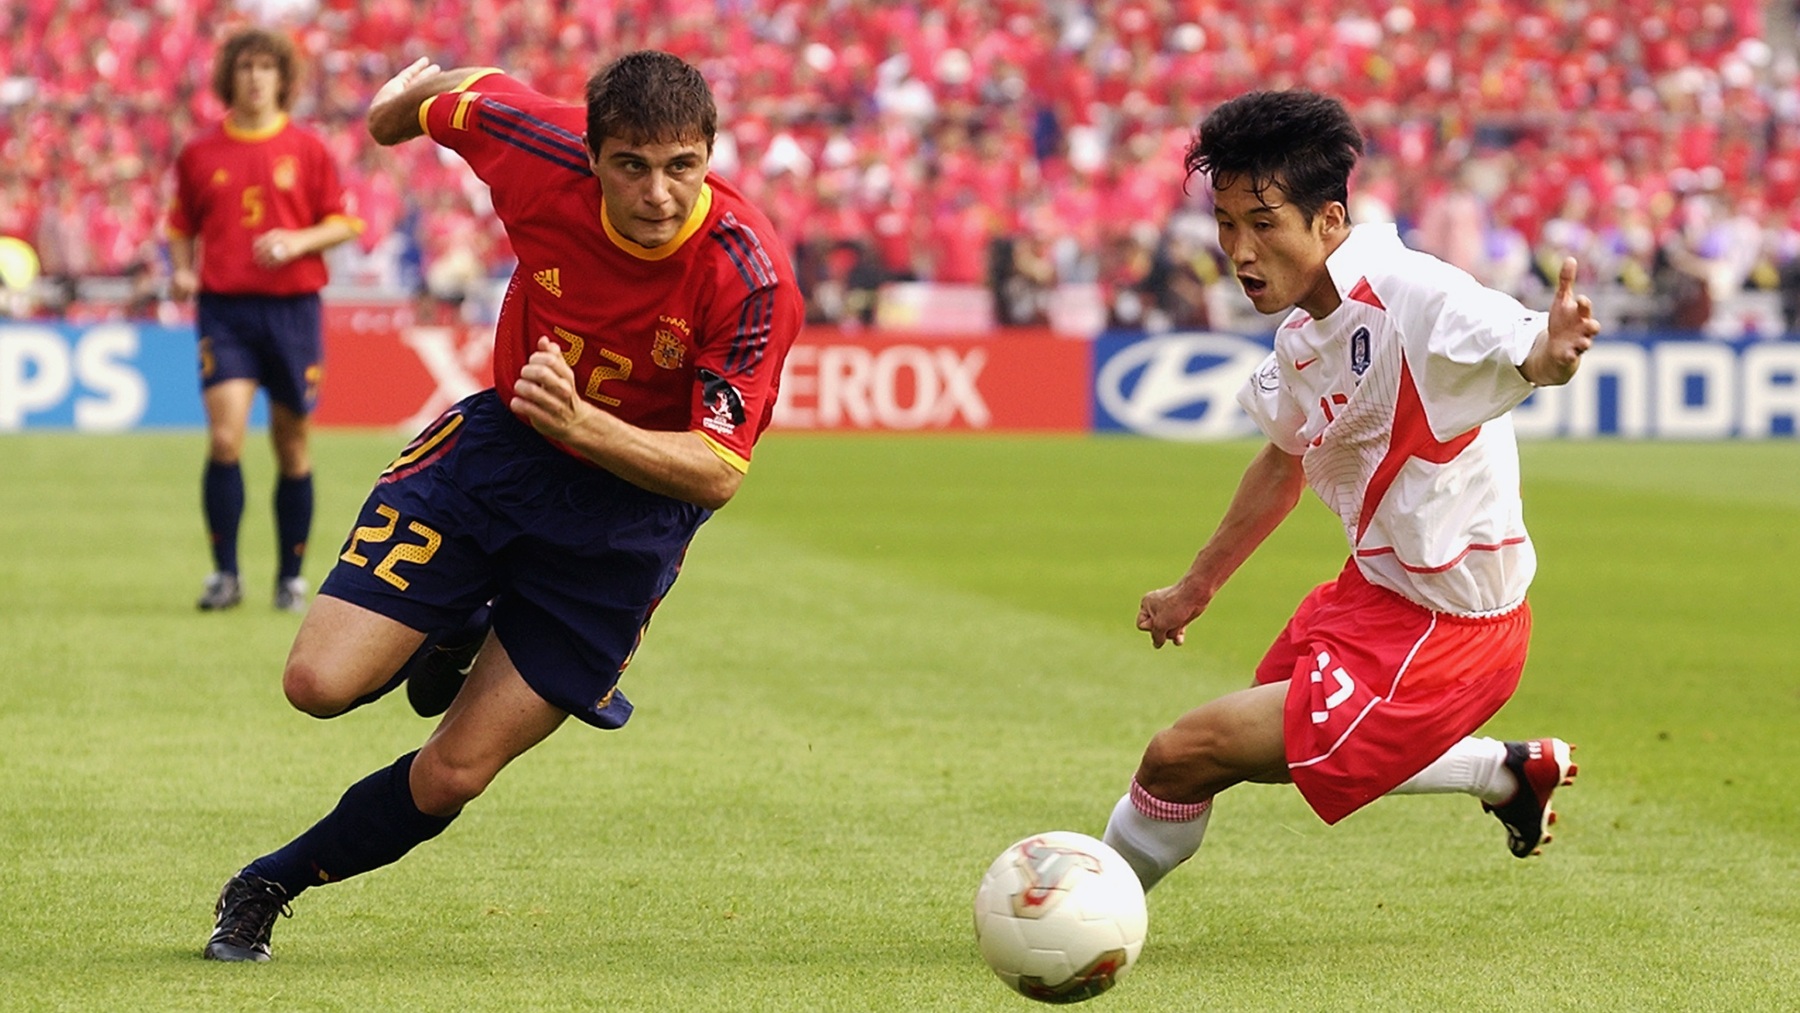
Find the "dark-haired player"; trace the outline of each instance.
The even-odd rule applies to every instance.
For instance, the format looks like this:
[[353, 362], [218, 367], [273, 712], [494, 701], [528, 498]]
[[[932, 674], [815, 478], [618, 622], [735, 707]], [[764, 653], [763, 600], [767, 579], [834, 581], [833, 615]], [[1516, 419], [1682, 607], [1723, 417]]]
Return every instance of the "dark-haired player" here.
[[269, 395], [271, 438], [279, 468], [274, 504], [279, 554], [274, 602], [277, 608], [298, 612], [306, 608], [306, 586], [300, 575], [314, 508], [307, 418], [316, 403], [322, 375], [320, 291], [328, 280], [322, 252], [360, 233], [363, 223], [348, 213], [337, 169], [321, 139], [288, 118], [297, 73], [296, 53], [288, 38], [260, 29], [244, 29], [229, 37], [215, 59], [211, 88], [228, 109], [222, 123], [184, 145], [175, 164], [175, 196], [168, 218], [172, 297], [181, 301], [196, 293], [201, 385], [209, 442], [203, 485], [204, 512], [214, 565], [197, 605], [204, 610], [230, 609], [242, 601], [237, 548], [245, 497], [240, 461], [251, 406], [259, 384]]
[[488, 185], [520, 262], [500, 312], [495, 351], [496, 387], [466, 398], [421, 433], [381, 476], [294, 642], [282, 680], [292, 705], [315, 716], [333, 717], [394, 687], [409, 656], [491, 600], [491, 630], [445, 716], [423, 746], [352, 786], [328, 815], [287, 845], [246, 865], [222, 890], [206, 957], [266, 961], [273, 919], [302, 890], [383, 867], [442, 831], [506, 766], [570, 717], [600, 728], [619, 728], [632, 710], [617, 684], [655, 607], [674, 581], [686, 546], [700, 523], [734, 496], [774, 405], [781, 363], [803, 319], [800, 291], [768, 220], [708, 168], [717, 117], [709, 87], [696, 69], [668, 53], [636, 52], [614, 61], [589, 80], [585, 108], [552, 101], [496, 70], [443, 71], [417, 62], [378, 91], [367, 115], [371, 135], [386, 145], [425, 135], [461, 155]]
[[1551, 793], [1575, 775], [1568, 744], [1553, 738], [1508, 743], [1471, 735], [1512, 696], [1524, 664], [1531, 625], [1525, 593], [1536, 568], [1534, 550], [1523, 523], [1517, 450], [1509, 414], [1536, 386], [1566, 384], [1599, 331], [1588, 298], [1574, 295], [1575, 261], [1567, 260], [1549, 313], [1533, 312], [1441, 261], [1403, 247], [1392, 225], [1348, 222], [1348, 179], [1364, 143], [1340, 102], [1308, 91], [1247, 93], [1206, 116], [1186, 156], [1186, 168], [1210, 179], [1221, 243], [1253, 305], [1264, 313], [1284, 312], [1272, 353], [1248, 379], [1238, 400], [1270, 440], [1250, 464], [1222, 521], [1179, 582], [1144, 595], [1136, 621], [1157, 646], [1180, 643], [1226, 581], [1291, 511], [1308, 485], [1340, 517], [1352, 551], [1340, 574], [1307, 595], [1256, 669], [1254, 685], [1193, 709], [1151, 740], [1127, 794], [1116, 804], [1104, 835], [1150, 887], [1199, 849], [1215, 794], [1243, 781], [1292, 782], [1327, 824], [1386, 793], [1472, 793], [1502, 821], [1513, 855], [1528, 857], [1547, 839]]

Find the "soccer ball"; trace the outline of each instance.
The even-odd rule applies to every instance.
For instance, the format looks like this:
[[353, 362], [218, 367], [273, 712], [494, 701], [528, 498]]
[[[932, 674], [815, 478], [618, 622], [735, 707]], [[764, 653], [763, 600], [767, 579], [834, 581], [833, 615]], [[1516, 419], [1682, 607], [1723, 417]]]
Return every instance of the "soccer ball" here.
[[1100, 840], [1073, 831], [1051, 831], [1027, 837], [1005, 850], [989, 867], [975, 895], [974, 926], [981, 953], [992, 970], [1008, 985], [1027, 997], [1050, 1003], [1075, 1003], [1101, 994], [1125, 976], [1143, 947], [1147, 928], [1145, 896], [1137, 876], [1120, 854]]

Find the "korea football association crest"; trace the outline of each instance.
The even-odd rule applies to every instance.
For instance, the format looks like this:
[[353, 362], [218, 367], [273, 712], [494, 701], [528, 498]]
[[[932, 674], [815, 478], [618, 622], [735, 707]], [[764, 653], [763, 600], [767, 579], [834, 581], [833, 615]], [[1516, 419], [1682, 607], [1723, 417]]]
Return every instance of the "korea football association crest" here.
[[1371, 363], [1371, 351], [1370, 347], [1371, 333], [1367, 327], [1358, 327], [1350, 338], [1350, 369], [1359, 379], [1367, 370]]

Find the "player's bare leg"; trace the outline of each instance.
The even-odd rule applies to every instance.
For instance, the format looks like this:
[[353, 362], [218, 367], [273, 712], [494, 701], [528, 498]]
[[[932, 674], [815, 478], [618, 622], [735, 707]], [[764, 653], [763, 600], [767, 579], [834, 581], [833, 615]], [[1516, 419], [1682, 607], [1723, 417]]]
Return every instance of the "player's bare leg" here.
[[463, 688], [414, 761], [409, 779], [415, 802], [424, 813], [449, 816], [482, 793], [504, 766], [555, 731], [569, 715], [540, 698], [519, 673], [496, 636], [490, 634]]
[[251, 406], [257, 389], [256, 381], [248, 379], [223, 380], [204, 389], [202, 397], [207, 423], [208, 447], [208, 460], [222, 464], [235, 464], [240, 460], [245, 440]]
[[1152, 737], [1136, 775], [1139, 784], [1156, 797], [1174, 803], [1200, 802], [1231, 786], [1246, 781], [1281, 783], [1290, 780], [1286, 767], [1283, 733], [1283, 707], [1288, 686], [1285, 682], [1251, 687], [1216, 699], [1183, 715], [1169, 728]]
[[317, 596], [297, 633], [283, 672], [283, 689], [291, 705], [316, 717], [333, 717], [397, 685], [396, 673], [424, 640], [426, 634], [358, 605], [327, 595]]
[[240, 462], [250, 408], [256, 392], [256, 382], [246, 379], [231, 379], [206, 387], [201, 394], [207, 421], [208, 447], [203, 486], [205, 516], [214, 566], [196, 606], [207, 611], [230, 609], [241, 602], [242, 595], [237, 558], [238, 531], [245, 499]]
[[1286, 767], [1282, 726], [1286, 684], [1255, 686], [1214, 700], [1182, 716], [1175, 724], [1154, 736], [1146, 750], [1128, 794], [1116, 803], [1103, 838], [1132, 864], [1146, 890], [1199, 849], [1210, 815], [1213, 795], [1243, 781], [1278, 783], [1290, 780]]

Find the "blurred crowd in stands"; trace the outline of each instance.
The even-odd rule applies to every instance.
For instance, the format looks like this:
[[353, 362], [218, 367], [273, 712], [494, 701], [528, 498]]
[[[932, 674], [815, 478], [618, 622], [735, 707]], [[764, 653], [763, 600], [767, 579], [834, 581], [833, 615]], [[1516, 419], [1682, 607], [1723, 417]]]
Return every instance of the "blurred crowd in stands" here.
[[1181, 153], [1209, 106], [1247, 89], [1305, 86], [1344, 96], [1367, 132], [1370, 151], [1353, 184], [1353, 221], [1394, 220], [1419, 245], [1540, 306], [1562, 254], [1575, 253], [1604, 316], [1619, 324], [1704, 329], [1723, 336], [1800, 330], [1800, 74], [1785, 0], [1522, 0], [1344, 0], [1326, 5], [1267, 0], [457, 0], [12, 0], [0, 10], [0, 234], [26, 240], [42, 264], [40, 314], [95, 312], [96, 291], [119, 293], [117, 313], [169, 316], [161, 224], [176, 147], [222, 113], [206, 84], [217, 37], [247, 20], [286, 28], [311, 63], [294, 114], [328, 138], [368, 230], [332, 261], [338, 290], [417, 296], [428, 310], [480, 318], [512, 263], [478, 180], [427, 142], [379, 149], [361, 125], [368, 96], [396, 70], [422, 54], [444, 65], [498, 65], [546, 92], [579, 100], [586, 77], [604, 59], [641, 46], [668, 49], [700, 65], [714, 84], [722, 114], [714, 167], [763, 204], [795, 255], [816, 321], [869, 322], [882, 285], [907, 280], [990, 289], [1001, 324], [1045, 323], [1063, 292], [1088, 292], [1115, 326], [1260, 328], [1216, 247], [1204, 181], [1184, 185]]

